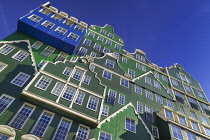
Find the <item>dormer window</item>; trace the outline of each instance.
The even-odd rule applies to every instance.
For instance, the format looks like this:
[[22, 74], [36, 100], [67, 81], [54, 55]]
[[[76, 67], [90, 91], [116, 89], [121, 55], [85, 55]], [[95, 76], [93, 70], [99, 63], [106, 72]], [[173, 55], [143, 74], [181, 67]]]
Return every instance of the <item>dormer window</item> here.
[[77, 27], [76, 25], [74, 29], [80, 32], [81, 32], [85, 29], [84, 28], [77, 25]]
[[41, 9], [39, 12], [45, 15], [48, 15], [52, 12], [47, 9]]
[[66, 20], [62, 23], [68, 26], [72, 26], [73, 24], [73, 22]]
[[50, 18], [52, 18], [59, 21], [63, 18], [62, 17], [56, 14], [55, 14]]

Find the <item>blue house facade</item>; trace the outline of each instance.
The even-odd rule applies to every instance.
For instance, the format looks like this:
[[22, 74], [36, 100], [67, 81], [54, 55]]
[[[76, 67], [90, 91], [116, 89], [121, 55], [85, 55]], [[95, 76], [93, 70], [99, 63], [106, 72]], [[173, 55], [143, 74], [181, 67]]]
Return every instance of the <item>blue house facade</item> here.
[[23, 33], [43, 42], [51, 46], [56, 48], [69, 54], [72, 54], [75, 49], [84, 36], [88, 25], [84, 22], [82, 22], [78, 23], [78, 19], [71, 17], [69, 19], [68, 14], [67, 14], [61, 11], [59, 13], [56, 8], [47, 5], [48, 3], [44, 4], [46, 5], [41, 5], [41, 6], [32, 11], [28, 14], [20, 19], [19, 19], [18, 23], [18, 27], [17, 30]]

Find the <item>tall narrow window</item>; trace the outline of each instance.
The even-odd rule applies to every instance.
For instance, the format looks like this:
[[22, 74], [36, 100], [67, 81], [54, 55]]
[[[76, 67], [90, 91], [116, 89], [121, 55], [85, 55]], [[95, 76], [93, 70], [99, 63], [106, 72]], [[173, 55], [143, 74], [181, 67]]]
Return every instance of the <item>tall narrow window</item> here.
[[108, 106], [104, 105], [103, 104], [102, 115], [107, 116], [108, 116], [109, 108]]
[[90, 76], [85, 76], [83, 82], [85, 84], [89, 85], [91, 78]]
[[151, 85], [151, 79], [149, 77], [145, 77], [145, 83]]
[[173, 109], [174, 108], [173, 103], [171, 100], [166, 99], [167, 106]]
[[183, 114], [185, 114], [184, 108], [181, 106], [180, 108], [180, 112]]
[[85, 55], [87, 51], [87, 49], [83, 47], [81, 47], [77, 53], [77, 55], [81, 56], [85, 56]]
[[210, 136], [210, 129], [205, 127], [203, 127], [206, 135]]
[[156, 102], [160, 103], [161, 105], [163, 102], [162, 97], [161, 96], [156, 94]]
[[110, 53], [110, 49], [109, 49], [105, 47], [104, 46], [103, 53]]
[[114, 35], [110, 33], [108, 35], [109, 38], [113, 39], [114, 37]]
[[153, 122], [153, 109], [151, 107], [147, 106], [145, 106], [146, 120], [151, 121], [149, 122]]
[[9, 45], [5, 44], [7, 45], [2, 46], [0, 49], [0, 53], [4, 55], [7, 55], [8, 54], [16, 48]]
[[188, 132], [186, 132], [188, 140], [196, 140], [196, 136], [192, 133]]
[[69, 86], [67, 86], [63, 93], [62, 98], [66, 99], [71, 101], [73, 98], [76, 92], [76, 89], [73, 88]]
[[143, 113], [143, 104], [141, 102], [137, 101], [137, 110], [139, 113]]
[[201, 115], [201, 118], [203, 123], [208, 125], [208, 122], [205, 116]]
[[161, 89], [161, 86], [159, 82], [155, 80], [154, 81], [154, 87], [158, 89]]
[[136, 129], [135, 126], [136, 128], [135, 124], [135, 120], [128, 118], [126, 118], [125, 123], [125, 129], [127, 130], [135, 133], [136, 131]]
[[54, 52], [55, 48], [49, 47], [50, 46], [47, 47], [39, 54], [45, 57], [48, 57]]
[[86, 93], [81, 92], [80, 90], [79, 93], [78, 93], [76, 98], [74, 102], [77, 104], [81, 105], [83, 101], [85, 94]]
[[162, 75], [162, 77], [163, 81], [168, 82], [168, 78], [164, 75]]
[[21, 62], [30, 54], [26, 52], [19, 50], [21, 51], [19, 51], [14, 55], [11, 57], [14, 59]]
[[0, 101], [0, 115], [9, 107], [14, 100], [14, 98], [10, 96], [3, 94], [2, 96], [1, 94]]
[[85, 125], [80, 125], [77, 131], [76, 138], [75, 140], [87, 140], [88, 139], [89, 131], [89, 127], [83, 126]]
[[55, 24], [46, 20], [46, 21], [41, 24], [47, 28], [51, 29]]
[[119, 94], [118, 103], [122, 105], [124, 105], [125, 101], [125, 95], [121, 94]]
[[128, 69], [128, 74], [130, 74], [133, 79], [135, 76], [135, 71], [134, 71], [130, 69]]
[[92, 109], [90, 110], [96, 111], [97, 109], [97, 107], [99, 100], [98, 98], [91, 96], [90, 96], [87, 104], [87, 108]]
[[153, 100], [153, 96], [151, 91], [145, 90], [146, 94], [146, 97], [152, 100]]
[[94, 38], [95, 34], [96, 33], [90, 32], [89, 31], [88, 36]]
[[63, 89], [64, 85], [63, 83], [57, 82], [52, 91], [51, 92], [52, 94], [59, 95]]
[[179, 123], [183, 124], [183, 125], [187, 126], [187, 125], [186, 121], [184, 117], [178, 115]]
[[152, 126], [152, 133], [155, 138], [159, 138], [159, 135], [158, 128], [154, 126]]
[[196, 102], [198, 102], [196, 100], [189, 97], [188, 96], [189, 102], [191, 107], [197, 110], [199, 110], [198, 106]]
[[11, 127], [18, 129], [22, 129], [22, 128], [27, 121], [29, 117], [30, 117], [33, 112], [35, 108], [35, 106], [26, 103], [26, 104], [23, 105], [12, 119], [9, 124]]
[[171, 80], [172, 84], [177, 87], [178, 87], [178, 82], [176, 80], [172, 79]]
[[120, 51], [121, 47], [118, 45], [116, 43], [114, 48], [119, 51]]
[[31, 134], [33, 134], [39, 137], [43, 137], [45, 133], [53, 118], [54, 114], [50, 112], [46, 111], [43, 111], [38, 120], [34, 126], [31, 132]]
[[184, 104], [184, 100], [183, 97], [184, 95], [179, 92], [175, 91], [174, 90], [175, 94], [176, 100], [181, 103]]
[[173, 120], [173, 113], [171, 111], [165, 110], [165, 117], [166, 117]]
[[159, 78], [159, 73], [158, 72], [154, 72], [154, 76], [155, 78]]
[[195, 122], [191, 121], [192, 128], [195, 130], [200, 131], [198, 124]]
[[102, 29], [101, 29], [100, 33], [104, 35], [106, 35], [106, 31]]
[[105, 44], [109, 46], [113, 45], [112, 44], [112, 42], [108, 40], [107, 39]]
[[83, 71], [77, 69], [74, 71], [74, 75], [73, 73], [72, 78], [77, 80], [80, 81], [84, 73]]
[[11, 83], [20, 87], [22, 87], [27, 81], [30, 77], [30, 76], [24, 73], [20, 72], [11, 82]]
[[53, 137], [53, 140], [65, 140], [66, 139], [70, 129], [71, 125], [72, 122], [70, 120], [63, 118], [62, 118], [59, 124]]
[[42, 90], [46, 90], [50, 83], [51, 83], [52, 79], [45, 76], [42, 76], [36, 84], [35, 87], [36, 87]]
[[37, 23], [42, 20], [42, 18], [38, 16], [33, 14], [34, 15], [32, 15], [29, 17], [27, 18]]
[[43, 43], [39, 41], [36, 41], [32, 46], [32, 48], [39, 49], [40, 47]]
[[55, 30], [55, 32], [56, 32], [62, 35], [66, 35], [65, 34], [68, 30], [65, 29], [61, 27], [57, 27]]
[[137, 69], [141, 69], [140, 65], [141, 64], [136, 62], [136, 67]]
[[112, 90], [109, 90], [108, 96], [107, 99], [107, 103], [111, 105], [115, 105], [115, 101], [117, 92]]
[[97, 39], [99, 42], [103, 42], [104, 38], [100, 36], [99, 35]]
[[190, 110], [190, 114], [193, 119], [197, 120], [197, 116], [196, 116], [195, 112], [191, 111]]
[[127, 58], [126, 57], [122, 57], [122, 62], [127, 63]]
[[142, 94], [142, 88], [139, 86], [135, 85], [134, 89], [135, 87], [135, 92], [139, 94]]

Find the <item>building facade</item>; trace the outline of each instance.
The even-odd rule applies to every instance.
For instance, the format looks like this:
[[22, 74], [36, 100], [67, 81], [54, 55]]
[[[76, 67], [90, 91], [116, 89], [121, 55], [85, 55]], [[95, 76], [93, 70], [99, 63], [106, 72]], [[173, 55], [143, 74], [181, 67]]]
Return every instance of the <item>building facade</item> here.
[[17, 31], [0, 41], [0, 139], [5, 140], [73, 140], [140, 140], [206, 140], [210, 139], [210, 118], [209, 102], [199, 83], [178, 64], [168, 67], [162, 68], [150, 62], [146, 57], [146, 53], [138, 49], [133, 53], [124, 50], [124, 44], [122, 39], [114, 33], [113, 27], [109, 25], [102, 27], [94, 25], [90, 25], [71, 16], [51, 6], [49, 2], [40, 6], [18, 20], [18, 26]]

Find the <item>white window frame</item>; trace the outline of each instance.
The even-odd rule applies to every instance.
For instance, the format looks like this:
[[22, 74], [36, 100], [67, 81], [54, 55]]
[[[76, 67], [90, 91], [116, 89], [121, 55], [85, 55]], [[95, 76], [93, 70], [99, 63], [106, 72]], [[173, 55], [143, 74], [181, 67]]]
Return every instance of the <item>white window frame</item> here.
[[91, 78], [90, 76], [85, 75], [83, 81], [83, 83], [89, 85]]
[[[7, 55], [12, 52], [12, 51], [16, 48], [10, 45], [6, 44], [1, 47], [0, 48], [0, 54]], [[9, 52], [8, 50], [9, 47]], [[5, 48], [6, 48], [6, 49], [5, 50]]]
[[[133, 119], [129, 117], [125, 117], [125, 130], [132, 132], [132, 133], [136, 133], [136, 120]], [[134, 132], [126, 128], [126, 121], [128, 118], [129, 120], [134, 122], [134, 126], [135, 128]]]
[[0, 66], [0, 71], [1, 73], [8, 65], [0, 61], [0, 65], [1, 67], [2, 65], [2, 69]]
[[[30, 53], [20, 50], [16, 53], [16, 54], [12, 56], [12, 58], [20, 62], [22, 62], [25, 58], [26, 60], [26, 58], [29, 54]], [[21, 53], [25, 55], [24, 56], [22, 59], [20, 59], [21, 57]]]
[[[183, 125], [188, 126], [187, 123], [186, 118], [182, 116], [178, 115], [177, 114], [178, 122]], [[184, 125], [180, 120], [180, 117], [184, 119], [185, 123]]]
[[12, 104], [15, 99], [14, 97], [4, 94], [3, 93], [0, 97], [1, 100], [4, 96], [11, 99], [12, 100], [8, 103], [10, 104], [6, 104], [8, 105], [3, 109], [2, 113], [1, 111], [0, 114], [1, 116], [4, 112], [5, 111], [6, 111], [8, 107]]
[[[190, 121], [191, 127], [192, 129], [200, 132], [200, 128], [198, 123], [193, 121]], [[193, 124], [194, 123], [195, 124], [198, 129], [199, 130], [195, 129], [195, 128]]]
[[95, 43], [93, 48], [96, 50], [100, 51], [101, 49], [101, 45], [96, 43]]
[[[41, 50], [43, 51], [39, 54], [47, 58], [49, 58], [55, 50], [56, 49], [50, 46], [48, 46], [43, 50]], [[47, 54], [47, 55], [46, 56], [46, 54]]]
[[106, 59], [106, 61], [105, 65], [110, 66], [108, 67], [114, 68], [115, 62], [109, 59]]
[[121, 94], [119, 94], [118, 101], [119, 104], [124, 105], [125, 103], [125, 95]]
[[[79, 91], [78, 93], [77, 91], [76, 99], [75, 97], [74, 103], [80, 105], [84, 104], [83, 103], [83, 101], [85, 97], [85, 93], [83, 91]], [[77, 99], [80, 98], [81, 102], [82, 103], [78, 103], [77, 100]], [[79, 98], [79, 96], [80, 92], [83, 96], [82, 97], [80, 96]]]
[[68, 30], [62, 27], [58, 26], [54, 31], [62, 35], [65, 35]]
[[36, 41], [31, 47], [35, 49], [39, 49], [43, 44], [42, 42], [38, 41]]
[[173, 101], [166, 99], [166, 103], [168, 107], [174, 109]]
[[[173, 112], [166, 109], [164, 109], [164, 113], [166, 118], [173, 120], [174, 120], [174, 116]], [[168, 117], [167, 116], [166, 111], [171, 112], [171, 114], [172, 118]]]
[[[129, 80], [123, 79], [125, 78], [120, 78], [120, 85], [124, 87], [129, 88]], [[126, 85], [126, 83], [127, 83], [127, 84]]]
[[[102, 111], [102, 115], [106, 116], [108, 116], [109, 110], [109, 106], [105, 105], [103, 105]], [[104, 107], [108, 108], [106, 110], [106, 112], [105, 111]], [[104, 114], [106, 113], [107, 114], [107, 115]]]
[[156, 102], [161, 103], [159, 104], [163, 104], [163, 100], [162, 96], [156, 94], [155, 97], [156, 95]]
[[94, 38], [95, 34], [95, 33], [90, 31], [88, 34], [89, 37]]
[[[137, 112], [141, 113], [145, 112], [144, 111], [143, 103], [138, 101], [137, 102]], [[140, 107], [141, 105], [141, 109], [140, 111]]]
[[[96, 112], [97, 110], [98, 105], [99, 101], [99, 98], [95, 97], [90, 95], [87, 103], [86, 108], [90, 109], [91, 110]], [[91, 99], [94, 99], [94, 104], [96, 100], [96, 105], [95, 109], [94, 109], [90, 107], [89, 106], [90, 102], [92, 102]]]
[[[29, 20], [30, 18], [30, 20], [37, 23], [41, 21], [43, 18], [40, 17], [34, 14], [28, 17]], [[35, 16], [36, 16], [36, 18], [32, 18], [34, 19], [32, 20], [31, 17]], [[37, 20], [33, 20], [38, 18], [39, 18], [40, 18], [40, 19], [36, 21]]]
[[153, 93], [150, 91], [145, 89], [145, 91], [146, 97], [152, 100], [153, 100]]
[[98, 140], [102, 140], [100, 139], [101, 133], [104, 133], [105, 135], [105, 140], [107, 140], [106, 134], [107, 135], [111, 136], [110, 137], [110, 139], [108, 140], [112, 140], [112, 135], [108, 133], [103, 131], [99, 131], [99, 135]]
[[68, 37], [68, 38], [73, 40], [76, 41], [78, 40], [80, 36], [72, 32], [71, 31], [67, 37]]
[[[49, 86], [53, 79], [43, 75], [41, 77], [35, 85], [35, 87], [44, 91], [47, 90], [48, 86]], [[45, 89], [38, 87], [38, 85], [42, 78], [48, 78], [49, 80], [49, 82]]]
[[85, 38], [83, 42], [83, 44], [88, 45], [86, 46], [90, 46], [92, 42], [92, 40]]
[[[56, 25], [53, 23], [47, 20], [46, 20], [41, 25], [49, 29], [52, 29]], [[48, 22], [48, 23], [47, 22]], [[45, 24], [46, 24], [46, 25]], [[50, 26], [49, 25], [50, 25]], [[48, 27], [49, 26], [49, 27]]]
[[100, 36], [99, 37], [98, 35], [97, 41], [101, 42], [102, 44], [104, 40], [104, 38]]
[[84, 28], [78, 25], [77, 25], [73, 28], [76, 30], [80, 32], [83, 32], [84, 30]]
[[145, 83], [149, 85], [152, 85], [151, 78], [150, 78], [146, 76], [145, 77]]
[[[10, 83], [15, 85], [21, 87], [27, 82], [30, 77], [31, 76], [22, 72], [20, 72]], [[20, 76], [18, 75], [22, 74], [26, 76], [27, 76], [27, 77], [21, 85], [19, 85], [13, 82]], [[21, 79], [22, 79], [22, 78], [21, 77]]]
[[[112, 80], [112, 73], [108, 71], [104, 70], [102, 76], [103, 77], [106, 79], [111, 80]], [[107, 78], [107, 74], [105, 78], [105, 74], [104, 76], [105, 72], [110, 73], [110, 78]]]
[[[51, 92], [53, 95], [59, 96], [61, 93], [65, 85], [65, 84], [61, 82], [56, 82], [56, 83], [51, 91]], [[60, 87], [60, 85], [62, 86]], [[59, 88], [57, 89], [57, 88]], [[59, 87], [58, 87], [59, 86]], [[57, 92], [58, 92], [58, 93]], [[56, 94], [57, 93], [57, 94]]]
[[82, 124], [79, 124], [79, 126], [77, 130], [76, 137], [75, 135], [75, 140], [77, 140], [78, 132], [79, 134], [80, 127], [83, 127], [87, 129], [88, 130], [87, 133], [87, 138], [83, 139], [85, 140], [88, 139], [90, 129], [91, 128], [87, 126]]
[[[142, 87], [135, 85], [134, 88], [135, 93], [141, 94], [142, 96]], [[137, 91], [137, 89], [138, 89], [138, 90]]]

